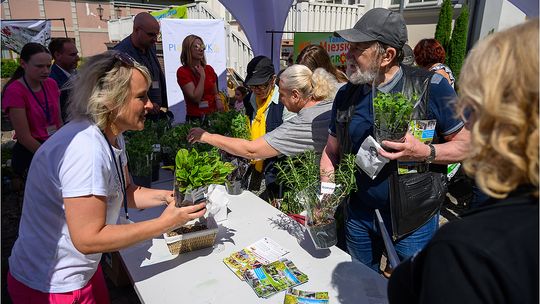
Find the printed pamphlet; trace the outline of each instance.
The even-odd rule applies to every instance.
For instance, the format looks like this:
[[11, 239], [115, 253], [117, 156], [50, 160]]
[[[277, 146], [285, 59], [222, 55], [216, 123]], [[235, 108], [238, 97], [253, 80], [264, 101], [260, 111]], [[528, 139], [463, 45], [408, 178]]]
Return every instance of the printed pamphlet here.
[[[409, 131], [413, 136], [426, 145], [432, 142], [435, 134], [436, 120], [411, 120], [409, 126]], [[398, 161], [398, 174], [404, 174], [426, 172], [429, 166], [427, 163], [419, 162], [402, 162]]]
[[289, 252], [283, 248], [278, 244], [269, 238], [265, 237], [251, 245], [237, 252], [232, 253], [231, 255], [223, 260], [226, 265], [243, 281], [243, 275], [246, 270], [257, 268], [270, 263], [276, 261]]
[[329, 299], [328, 292], [323, 292], [303, 291], [292, 288], [289, 288], [285, 296], [283, 304], [329, 304]]
[[297, 269], [295, 265], [289, 260], [285, 258], [282, 258], [277, 261], [271, 263], [254, 269], [248, 270], [243, 274], [246, 281], [254, 290], [256, 294], [260, 297], [266, 298], [276, 293], [286, 289], [292, 287], [302, 284], [308, 281], [308, 276]]

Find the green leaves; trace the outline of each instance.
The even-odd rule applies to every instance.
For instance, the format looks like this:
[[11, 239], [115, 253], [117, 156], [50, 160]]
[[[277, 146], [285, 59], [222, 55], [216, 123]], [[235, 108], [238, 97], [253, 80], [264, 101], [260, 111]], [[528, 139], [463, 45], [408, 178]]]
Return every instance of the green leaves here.
[[234, 170], [234, 166], [229, 163], [222, 162], [216, 150], [213, 150], [209, 152], [198, 152], [197, 150], [193, 149], [189, 151], [185, 149], [181, 149], [176, 153], [175, 164], [176, 164], [175, 175], [178, 187], [180, 192], [185, 193], [187, 190], [194, 189], [212, 184], [225, 184], [226, 176]]
[[385, 129], [391, 132], [397, 131], [407, 126], [414, 108], [414, 104], [418, 97], [414, 95], [411, 100], [401, 93], [385, 93], [379, 92], [373, 101], [375, 127], [381, 129]]

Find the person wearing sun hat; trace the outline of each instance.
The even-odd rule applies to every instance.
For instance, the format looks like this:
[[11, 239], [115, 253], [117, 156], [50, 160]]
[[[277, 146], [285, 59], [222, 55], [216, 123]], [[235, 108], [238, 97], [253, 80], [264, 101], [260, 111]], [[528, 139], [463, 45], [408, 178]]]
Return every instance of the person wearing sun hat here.
[[[251, 140], [255, 140], [274, 130], [278, 127], [285, 121], [296, 115], [288, 111], [279, 100], [279, 96], [274, 67], [272, 62], [268, 57], [260, 55], [255, 57], [248, 63], [247, 70], [247, 75], [244, 83], [251, 91], [244, 100], [245, 108], [251, 124]], [[251, 190], [258, 190], [260, 186], [260, 181], [264, 174], [267, 192], [264, 196], [268, 195], [268, 198], [275, 197], [278, 191], [278, 185], [275, 183], [276, 175], [273, 164], [276, 160], [276, 157], [268, 159], [254, 161], [252, 171], [249, 188]]]
[[[413, 115], [414, 119], [436, 122], [435, 130], [431, 131], [432, 140], [422, 141], [408, 133], [402, 142], [381, 141], [388, 151], [378, 148], [379, 155], [390, 160], [373, 179], [360, 169], [356, 172], [357, 191], [352, 193], [343, 208], [346, 248], [353, 259], [361, 262], [380, 273], [380, 261], [384, 248], [381, 235], [374, 223], [375, 210], [379, 209], [389, 232], [394, 238], [394, 245], [400, 259], [410, 257], [428, 242], [438, 227], [438, 213], [446, 190], [442, 174], [446, 169], [445, 164], [462, 160], [467, 153], [469, 141], [469, 134], [461, 120], [455, 118], [454, 111], [447, 105], [455, 96], [454, 90], [441, 75], [402, 64], [403, 56], [403, 47], [407, 41], [407, 28], [402, 15], [384, 8], [375, 8], [365, 13], [351, 29], [336, 31], [335, 35], [343, 38], [351, 44], [347, 56], [347, 74], [349, 81], [335, 96], [327, 144], [321, 158], [321, 172], [327, 173], [320, 179], [324, 183], [331, 183], [328, 173], [332, 173], [344, 153], [362, 153], [361, 147], [370, 135], [375, 139], [373, 117], [373, 98], [378, 93], [403, 93], [408, 96], [417, 95], [418, 99]], [[428, 176], [421, 185], [427, 195], [434, 189], [442, 189], [428, 197], [423, 197], [424, 193], [416, 193], [414, 189], [406, 189], [402, 186], [405, 178], [418, 178]], [[407, 161], [411, 169], [410, 174], [397, 175], [398, 161]], [[407, 215], [391, 212], [395, 206], [402, 206], [402, 200], [406, 200], [406, 206], [412, 206]], [[410, 230], [393, 229], [394, 223], [407, 224]], [[402, 190], [413, 197], [412, 202], [407, 200], [407, 196], [398, 197]], [[425, 208], [416, 211], [417, 206]]]

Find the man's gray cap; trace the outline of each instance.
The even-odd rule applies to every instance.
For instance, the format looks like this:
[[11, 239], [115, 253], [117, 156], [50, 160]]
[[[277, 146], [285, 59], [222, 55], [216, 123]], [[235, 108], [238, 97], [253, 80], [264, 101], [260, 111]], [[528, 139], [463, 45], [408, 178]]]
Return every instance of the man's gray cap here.
[[408, 39], [406, 25], [403, 17], [401, 14], [382, 8], [374, 8], [365, 13], [357, 22], [352, 29], [347, 29], [334, 32], [334, 35], [343, 38], [349, 42], [362, 42], [377, 41], [398, 49], [401, 49]]

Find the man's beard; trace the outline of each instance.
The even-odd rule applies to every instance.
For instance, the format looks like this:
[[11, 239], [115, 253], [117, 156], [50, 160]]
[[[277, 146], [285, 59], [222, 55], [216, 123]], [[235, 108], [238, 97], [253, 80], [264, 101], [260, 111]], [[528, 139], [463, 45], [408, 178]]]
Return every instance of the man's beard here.
[[360, 84], [372, 83], [376, 78], [378, 73], [377, 64], [378, 63], [374, 62], [369, 66], [367, 70], [363, 72], [359, 67], [355, 61], [349, 59], [347, 62], [347, 66], [346, 73], [350, 82], [355, 85]]

